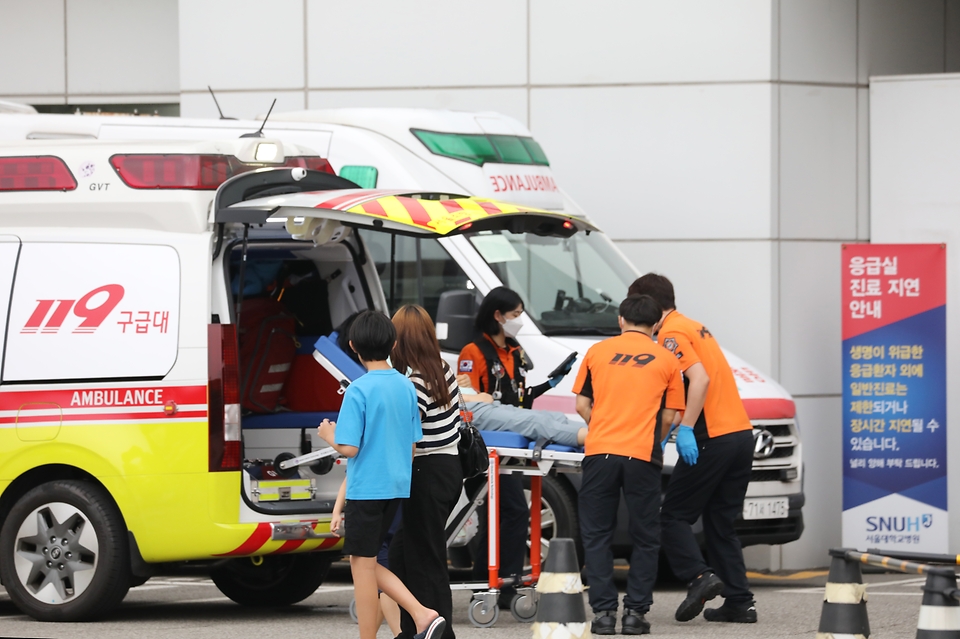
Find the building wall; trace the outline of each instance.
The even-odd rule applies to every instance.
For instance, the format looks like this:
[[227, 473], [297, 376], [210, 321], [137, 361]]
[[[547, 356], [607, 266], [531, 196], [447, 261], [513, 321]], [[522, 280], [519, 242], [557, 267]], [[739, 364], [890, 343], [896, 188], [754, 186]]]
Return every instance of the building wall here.
[[148, 4], [115, 0], [0, 0], [0, 31], [0, 60], [27, 50], [36, 53], [20, 64], [0, 66], [0, 97], [35, 103], [179, 101], [183, 116], [217, 117], [207, 86], [213, 86], [225, 115], [249, 118], [265, 112], [275, 97], [278, 110], [348, 106], [409, 106], [501, 111], [526, 123], [547, 151], [559, 182], [615, 240], [640, 269], [660, 271], [675, 280], [680, 309], [708, 324], [724, 345], [785, 385], [796, 396], [806, 459], [807, 529], [801, 541], [782, 547], [749, 549], [749, 563], [759, 568], [823, 566], [828, 546], [840, 544], [840, 333], [839, 244], [870, 239], [868, 133], [870, 75], [938, 72], [960, 69], [960, 0], [648, 0], [465, 0], [456, 4], [434, 0], [333, 2], [317, 0], [156, 0]]
[[144, 3], [119, 0], [0, 0], [0, 72], [0, 98], [36, 105], [75, 104], [172, 103], [179, 102], [179, 31], [177, 0], [153, 0]]
[[[960, 405], [960, 353], [956, 346], [960, 341], [960, 279], [955, 276], [960, 270], [960, 184], [956, 178], [960, 165], [960, 124], [956, 117], [960, 104], [960, 75], [876, 78], [870, 89], [874, 108], [871, 114], [871, 161], [875, 176], [871, 186], [872, 238], [877, 243], [947, 243], [947, 407], [949, 419], [956, 420]], [[955, 428], [948, 435], [948, 494], [950, 549], [960, 547], [960, 490], [955, 490], [957, 473], [960, 466], [960, 441]]]

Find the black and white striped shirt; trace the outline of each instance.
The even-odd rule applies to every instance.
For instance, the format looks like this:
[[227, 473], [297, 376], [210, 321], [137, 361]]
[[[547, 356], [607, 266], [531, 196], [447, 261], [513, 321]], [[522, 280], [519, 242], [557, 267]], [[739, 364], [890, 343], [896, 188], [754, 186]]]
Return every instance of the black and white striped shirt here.
[[416, 444], [416, 455], [439, 454], [458, 454], [460, 416], [459, 399], [459, 389], [455, 375], [447, 363], [442, 361], [444, 376], [450, 392], [451, 404], [445, 407], [438, 406], [436, 400], [432, 397], [418, 372], [413, 372], [410, 376], [417, 393], [422, 425], [423, 439]]

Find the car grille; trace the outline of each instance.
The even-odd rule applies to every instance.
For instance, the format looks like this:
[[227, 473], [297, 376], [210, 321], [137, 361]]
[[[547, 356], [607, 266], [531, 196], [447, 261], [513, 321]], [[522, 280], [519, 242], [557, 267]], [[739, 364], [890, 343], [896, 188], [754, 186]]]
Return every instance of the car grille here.
[[772, 535], [792, 532], [797, 528], [799, 521], [799, 517], [789, 517], [782, 519], [746, 520], [738, 518], [735, 523], [735, 528], [739, 536], [750, 535]]
[[753, 482], [758, 482], [781, 481], [780, 476], [780, 469], [776, 470], [752, 470], [750, 481]]
[[761, 426], [775, 437], [787, 437], [791, 436], [791, 433], [789, 424], [770, 424]]
[[769, 458], [783, 458], [792, 456], [794, 453], [794, 446], [782, 446], [774, 448], [773, 452]]

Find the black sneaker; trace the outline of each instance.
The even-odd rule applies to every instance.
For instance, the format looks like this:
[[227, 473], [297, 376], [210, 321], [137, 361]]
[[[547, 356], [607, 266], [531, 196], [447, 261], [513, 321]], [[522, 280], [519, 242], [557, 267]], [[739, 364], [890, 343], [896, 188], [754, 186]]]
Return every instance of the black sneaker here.
[[414, 635], [414, 639], [439, 639], [442, 635], [446, 627], [446, 620], [441, 616], [437, 616], [424, 631]]
[[650, 634], [651, 625], [645, 618], [644, 613], [631, 609], [626, 609], [622, 617], [621, 626], [621, 634], [626, 635], [635, 635]]
[[748, 623], [757, 623], [757, 613], [755, 601], [740, 606], [736, 606], [725, 602], [721, 607], [712, 609], [707, 609], [703, 611], [704, 618], [708, 621], [715, 622]]
[[595, 612], [595, 618], [592, 622], [591, 627], [591, 633], [595, 635], [616, 635], [616, 610], [612, 611], [605, 611]]
[[724, 587], [722, 582], [713, 572], [708, 572], [699, 576], [688, 585], [687, 596], [677, 609], [675, 615], [676, 620], [682, 622], [690, 621], [699, 615], [703, 609], [705, 602], [711, 600], [720, 595]]

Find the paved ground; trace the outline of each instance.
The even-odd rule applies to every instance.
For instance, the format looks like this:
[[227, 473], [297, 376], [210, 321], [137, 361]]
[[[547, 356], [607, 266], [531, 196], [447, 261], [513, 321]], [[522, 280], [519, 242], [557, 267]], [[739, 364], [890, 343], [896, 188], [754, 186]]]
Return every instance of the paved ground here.
[[[243, 609], [224, 598], [209, 580], [196, 574], [156, 578], [131, 591], [118, 611], [107, 620], [88, 624], [40, 624], [19, 613], [0, 589], [0, 637], [38, 637], [84, 639], [113, 639], [192, 638], [239, 639], [358, 638], [357, 626], [351, 622], [348, 611], [352, 596], [348, 572], [337, 566], [327, 584], [300, 605], [278, 610]], [[667, 585], [657, 588], [654, 607], [649, 615], [655, 636], [694, 638], [711, 637], [742, 639], [803, 636], [812, 638], [817, 628], [826, 573], [820, 570], [790, 575], [752, 576], [761, 621], [755, 625], [708, 624], [701, 618], [685, 624], [673, 621], [673, 611], [684, 595], [681, 588]], [[868, 606], [872, 636], [876, 639], [912, 639], [915, 635], [922, 580], [912, 576], [889, 575], [867, 575], [870, 600]], [[529, 639], [530, 626], [517, 623], [505, 610], [494, 628], [475, 629], [467, 619], [468, 593], [455, 593], [455, 628], [460, 639]], [[392, 639], [386, 626], [382, 627], [378, 639]]]

